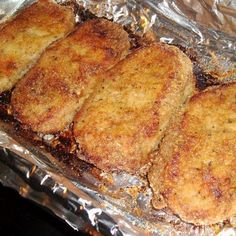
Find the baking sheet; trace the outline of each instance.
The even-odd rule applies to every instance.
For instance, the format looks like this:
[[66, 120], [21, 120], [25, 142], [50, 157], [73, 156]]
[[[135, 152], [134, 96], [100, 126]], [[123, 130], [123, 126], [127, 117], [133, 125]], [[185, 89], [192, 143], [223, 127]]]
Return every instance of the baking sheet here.
[[[212, 226], [199, 227], [183, 222], [167, 210], [163, 211], [154, 211], [150, 204], [152, 193], [145, 178], [129, 175], [125, 173], [115, 174], [104, 173], [97, 170], [95, 174], [91, 171], [84, 171], [81, 167], [81, 174], [76, 178], [68, 174], [60, 165], [53, 165], [51, 155], [26, 140], [21, 136], [17, 135], [12, 125], [1, 121], [0, 126], [0, 181], [5, 185], [16, 189], [22, 196], [33, 200], [50, 209], [59, 217], [63, 219], [74, 229], [85, 230], [91, 225], [104, 235], [232, 235], [236, 234], [234, 217], [222, 223]], [[236, 5], [235, 1], [217, 1], [211, 0], [205, 1], [183, 0], [179, 1], [155, 0], [136, 1], [132, 0], [108, 0], [100, 1], [78, 0], [77, 3], [97, 16], [108, 18], [125, 26], [137, 36], [141, 36], [150, 32], [160, 41], [192, 48], [198, 53], [199, 63], [205, 72], [220, 76], [219, 80], [225, 82], [236, 79], [236, 59], [235, 55], [236, 47], [236, 30], [235, 25]], [[2, 22], [8, 19], [33, 1], [20, 0], [2, 0], [0, 4], [0, 18]], [[78, 22], [82, 21], [81, 11], [75, 16]], [[59, 4], [64, 4], [70, 1], [58, 1]], [[41, 137], [50, 140], [51, 136]]]

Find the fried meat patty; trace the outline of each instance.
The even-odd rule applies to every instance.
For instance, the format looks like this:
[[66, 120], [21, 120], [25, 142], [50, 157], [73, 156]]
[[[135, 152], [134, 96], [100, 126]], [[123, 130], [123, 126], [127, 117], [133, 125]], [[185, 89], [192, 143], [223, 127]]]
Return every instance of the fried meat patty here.
[[174, 123], [169, 130], [160, 147], [160, 151], [156, 154], [156, 158], [153, 166], [149, 174], [149, 180], [155, 196], [153, 203], [156, 208], [161, 208], [166, 205], [176, 214], [178, 214], [183, 220], [197, 224], [211, 224], [219, 222], [231, 216], [236, 213], [236, 122], [236, 84], [230, 84], [201, 93], [192, 97], [183, 116], [178, 123]]
[[85, 160], [103, 170], [123, 170], [132, 173], [139, 171], [141, 167], [148, 163], [148, 156], [149, 152], [156, 148], [159, 143], [168, 124], [174, 112], [186, 99], [188, 95], [192, 93], [193, 82], [192, 65], [189, 59], [177, 47], [157, 43], [152, 45], [138, 49], [110, 70], [101, 76], [101, 82], [76, 116], [74, 120], [74, 125], [73, 129], [75, 137], [84, 155]]
[[54, 133], [62, 130], [72, 121], [75, 114], [89, 94], [96, 83], [96, 79], [93, 75], [103, 72], [111, 67], [128, 54], [129, 48], [129, 42], [128, 35], [121, 26], [104, 19], [94, 19], [81, 24], [78, 29], [71, 34], [66, 38], [55, 43], [45, 51], [39, 61], [21, 81], [17, 85], [12, 96], [12, 105], [15, 115], [20, 122], [29, 126], [34, 131], [46, 133]]
[[41, 0], [25, 9], [11, 21], [5, 24], [1, 30], [0, 28], [0, 92], [11, 89], [15, 84], [32, 66], [39, 57], [46, 47], [54, 41], [66, 35], [73, 29], [74, 23], [74, 17], [72, 9], [51, 2], [47, 0]]

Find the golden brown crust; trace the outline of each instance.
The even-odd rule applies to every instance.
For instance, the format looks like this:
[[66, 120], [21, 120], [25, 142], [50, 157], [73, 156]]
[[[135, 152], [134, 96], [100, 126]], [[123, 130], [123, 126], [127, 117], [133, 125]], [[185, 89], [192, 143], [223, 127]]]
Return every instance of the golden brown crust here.
[[66, 38], [57, 42], [45, 51], [37, 64], [31, 70], [17, 85], [12, 97], [12, 104], [15, 116], [23, 123], [28, 125], [35, 131], [49, 133], [60, 131], [64, 129], [73, 119], [75, 113], [80, 107], [91, 92], [93, 87], [96, 82], [96, 78], [91, 76], [102, 72], [110, 68], [126, 55], [129, 49], [129, 43], [128, 36], [121, 26], [104, 19], [94, 19], [81, 24], [78, 29]]
[[41, 0], [25, 9], [11, 21], [4, 25], [0, 32], [0, 92], [11, 89], [15, 84], [29, 69], [39, 57], [45, 48], [54, 41], [68, 34], [74, 28], [74, 17], [72, 9], [51, 2], [47, 0]]
[[193, 81], [191, 61], [176, 47], [157, 43], [150, 46], [144, 47], [135, 51], [112, 69], [102, 76], [101, 83], [76, 116], [74, 120], [74, 134], [76, 139], [85, 155], [85, 160], [106, 171], [115, 170], [122, 170], [134, 173], [149, 162], [147, 154], [157, 147], [169, 122], [170, 118], [178, 107], [183, 103], [188, 95], [192, 93]]
[[149, 180], [155, 195], [154, 206], [158, 208], [163, 206], [158, 200], [161, 196], [172, 211], [180, 216], [184, 220], [196, 224], [211, 224], [219, 222], [231, 216], [236, 213], [236, 147], [235, 143], [236, 135], [236, 128], [235, 124], [236, 116], [236, 107], [235, 103], [236, 93], [236, 83], [218, 88], [217, 88], [195, 95], [190, 101], [182, 119], [178, 124], [174, 124], [168, 131], [167, 135], [164, 139], [159, 152], [156, 156], [155, 162], [149, 174]]

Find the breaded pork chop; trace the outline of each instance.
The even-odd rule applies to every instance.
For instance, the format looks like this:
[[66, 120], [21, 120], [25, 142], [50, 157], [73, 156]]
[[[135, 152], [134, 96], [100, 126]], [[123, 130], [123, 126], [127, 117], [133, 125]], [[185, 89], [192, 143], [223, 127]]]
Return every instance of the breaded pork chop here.
[[74, 28], [74, 17], [72, 9], [51, 2], [47, 0], [41, 0], [33, 4], [24, 10], [11, 21], [5, 25], [0, 31], [0, 92], [11, 89], [15, 84], [29, 69], [36, 61], [45, 49], [47, 47], [54, 41], [65, 36], [67, 34]]
[[155, 163], [151, 169], [149, 176], [149, 180], [155, 196], [154, 206], [160, 208], [160, 200], [164, 200], [166, 205], [176, 214], [178, 214], [183, 220], [197, 224], [211, 224], [219, 222], [231, 216], [236, 213], [236, 127], [235, 123], [236, 119], [236, 84], [231, 84], [195, 95], [190, 101], [185, 112], [183, 117], [178, 124], [173, 124], [164, 140], [156, 157]]
[[51, 133], [63, 130], [72, 121], [75, 114], [88, 96], [96, 82], [96, 78], [92, 76], [108, 69], [114, 65], [128, 53], [129, 49], [129, 42], [128, 35], [121, 26], [104, 19], [95, 19], [86, 22], [79, 26], [77, 30], [64, 39], [57, 42], [45, 51], [39, 61], [21, 81], [17, 85], [12, 96], [12, 104], [15, 115], [19, 121], [31, 127], [32, 130], [47, 133]]
[[96, 88], [94, 92], [76, 116], [74, 120], [74, 133], [76, 140], [84, 154], [85, 160], [106, 171], [115, 170], [123, 170], [132, 173], [139, 171], [141, 167], [148, 163], [148, 156], [149, 152], [156, 148], [159, 143], [168, 124], [174, 112], [186, 99], [188, 95], [192, 93], [193, 82], [192, 65], [189, 59], [176, 47], [158, 43], [138, 49], [101, 77], [102, 82]]

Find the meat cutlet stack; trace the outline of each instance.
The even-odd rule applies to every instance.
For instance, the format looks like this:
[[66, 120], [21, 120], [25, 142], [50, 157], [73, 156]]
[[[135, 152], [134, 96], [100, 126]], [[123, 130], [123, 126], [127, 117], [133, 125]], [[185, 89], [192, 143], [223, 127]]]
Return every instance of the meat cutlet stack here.
[[143, 166], [149, 162], [148, 155], [151, 151], [157, 147], [171, 119], [178, 107], [182, 105], [193, 90], [193, 83], [192, 64], [186, 55], [181, 52], [178, 48], [164, 44], [155, 43], [155, 44], [141, 48], [135, 51], [110, 70], [98, 78], [101, 82], [75, 117], [73, 130], [76, 140], [79, 144], [85, 160], [101, 169], [106, 171], [117, 170], [121, 170], [133, 173], [138, 172]]
[[6, 90], [10, 90], [16, 83], [35, 63], [44, 50], [54, 41], [60, 38], [62, 38], [70, 32], [71, 32], [74, 26], [74, 15], [72, 9], [68, 7], [61, 6], [46, 0], [41, 0], [25, 9], [11, 21], [4, 25], [2, 29], [0, 29], [0, 93]]
[[63, 130], [67, 125], [71, 123], [76, 112], [81, 106], [86, 98], [88, 97], [97, 81], [94, 75], [102, 73], [113, 66], [129, 53], [129, 42], [128, 35], [121, 26], [117, 24], [104, 19], [93, 19], [82, 24], [72, 33], [66, 38], [55, 43], [45, 51], [39, 61], [21, 81], [17, 85], [12, 96], [12, 103], [14, 114], [19, 121], [27, 125], [34, 131], [45, 133], [53, 133]]
[[167, 206], [184, 220], [199, 225], [217, 223], [231, 216], [236, 213], [236, 118], [236, 84], [230, 84], [200, 93], [192, 97], [183, 116], [180, 118], [179, 122], [175, 122], [167, 132], [159, 151], [156, 155], [155, 162], [149, 174], [149, 180], [154, 192], [155, 199], [153, 203], [156, 208], [162, 208]]

